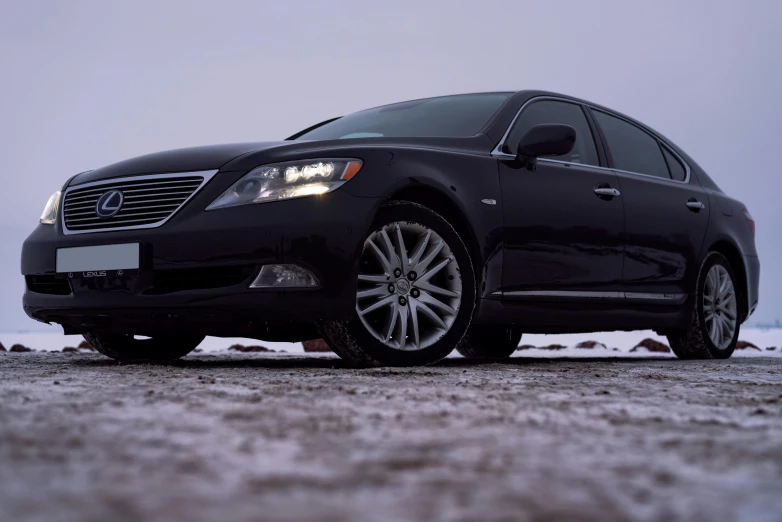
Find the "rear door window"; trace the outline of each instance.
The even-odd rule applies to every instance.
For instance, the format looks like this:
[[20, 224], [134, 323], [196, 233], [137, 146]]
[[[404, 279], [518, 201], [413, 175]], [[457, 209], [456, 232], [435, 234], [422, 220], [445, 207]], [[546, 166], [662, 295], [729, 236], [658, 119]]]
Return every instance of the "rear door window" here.
[[668, 165], [671, 175], [674, 180], [681, 181], [685, 181], [686, 177], [686, 170], [682, 164], [666, 147], [662, 147], [664, 155]]
[[657, 139], [637, 126], [617, 117], [595, 110], [593, 114], [604, 135], [613, 160], [613, 166], [617, 169], [634, 173], [638, 173], [662, 178], [671, 179], [667, 164]]

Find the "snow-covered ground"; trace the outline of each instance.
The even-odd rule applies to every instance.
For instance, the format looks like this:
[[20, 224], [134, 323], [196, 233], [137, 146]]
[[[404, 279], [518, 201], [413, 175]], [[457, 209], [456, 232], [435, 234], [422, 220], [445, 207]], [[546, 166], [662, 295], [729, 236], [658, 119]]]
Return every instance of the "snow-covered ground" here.
[[[521, 345], [530, 345], [541, 347], [557, 344], [569, 347], [564, 350], [553, 351], [547, 350], [526, 350], [515, 352], [518, 357], [538, 357], [544, 355], [548, 357], [593, 357], [597, 356], [612, 357], [645, 356], [650, 354], [642, 352], [629, 353], [642, 339], [650, 338], [667, 344], [667, 340], [651, 331], [636, 331], [634, 332], [603, 332], [583, 334], [572, 334], [550, 335], [529, 334], [522, 336]], [[0, 333], [0, 342], [7, 348], [14, 344], [19, 343], [39, 351], [61, 351], [64, 346], [76, 346], [82, 341], [82, 337], [77, 335], [66, 336], [55, 332], [50, 333]], [[782, 355], [782, 329], [743, 329], [739, 338], [759, 347], [763, 351], [749, 350], [737, 350], [734, 356], [767, 356]], [[301, 343], [278, 343], [239, 338], [227, 338], [207, 337], [199, 348], [206, 353], [223, 351], [233, 344], [254, 345], [262, 345], [272, 350], [290, 353], [304, 353]], [[578, 343], [590, 340], [597, 341], [603, 344], [606, 348], [594, 350], [589, 350], [574, 348]], [[663, 357], [673, 357], [669, 354], [652, 354]], [[767, 347], [776, 347], [775, 351], [766, 351]]]
[[648, 356], [619, 359], [576, 359], [542, 349], [543, 358], [513, 358], [501, 363], [481, 363], [455, 357], [426, 368], [348, 369], [334, 354], [200, 352], [170, 364], [119, 364], [95, 353], [0, 353], [0, 521], [83, 522], [130, 521], [170, 522], [339, 521], [376, 522], [419, 521], [710, 521], [782, 521], [782, 357], [741, 357], [727, 361], [681, 361]]

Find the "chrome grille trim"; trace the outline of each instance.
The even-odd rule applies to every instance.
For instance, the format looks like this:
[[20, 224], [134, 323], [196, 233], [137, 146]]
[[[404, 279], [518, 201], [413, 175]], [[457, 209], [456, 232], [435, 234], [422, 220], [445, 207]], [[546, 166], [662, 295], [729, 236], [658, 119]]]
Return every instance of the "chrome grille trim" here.
[[[63, 196], [63, 204], [60, 210], [63, 233], [67, 235], [151, 228], [160, 227], [170, 219], [213, 178], [217, 170], [134, 176], [91, 182], [68, 187]], [[125, 196], [125, 201], [119, 213], [111, 218], [100, 218], [94, 210], [100, 195], [111, 189], [121, 190]]]

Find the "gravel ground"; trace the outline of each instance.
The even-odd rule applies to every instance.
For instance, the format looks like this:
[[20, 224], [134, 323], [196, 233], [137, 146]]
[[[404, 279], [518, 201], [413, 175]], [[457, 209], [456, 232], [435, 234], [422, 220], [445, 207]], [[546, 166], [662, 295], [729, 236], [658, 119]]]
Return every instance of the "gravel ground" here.
[[782, 358], [761, 358], [698, 362], [653, 358], [614, 359], [514, 358], [506, 364], [476, 364], [460, 358], [449, 359], [432, 368], [347, 370], [335, 357], [276, 354], [199, 354], [170, 365], [120, 365], [93, 353], [0, 353], [0, 520], [82, 521], [181, 520], [196, 521], [331, 520], [684, 520], [691, 521], [782, 520]]

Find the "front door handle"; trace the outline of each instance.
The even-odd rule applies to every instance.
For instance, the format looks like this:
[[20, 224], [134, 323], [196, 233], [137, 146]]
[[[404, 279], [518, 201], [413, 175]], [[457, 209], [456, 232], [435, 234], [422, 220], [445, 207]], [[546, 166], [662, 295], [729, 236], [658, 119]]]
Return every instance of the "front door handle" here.
[[694, 198], [689, 198], [691, 199], [687, 201], [686, 206], [691, 210], [695, 212], [699, 212], [704, 209], [705, 209], [705, 205], [701, 202]]
[[600, 187], [594, 189], [594, 193], [599, 196], [611, 198], [620, 196], [621, 192], [617, 189], [609, 187]]

